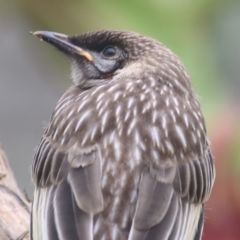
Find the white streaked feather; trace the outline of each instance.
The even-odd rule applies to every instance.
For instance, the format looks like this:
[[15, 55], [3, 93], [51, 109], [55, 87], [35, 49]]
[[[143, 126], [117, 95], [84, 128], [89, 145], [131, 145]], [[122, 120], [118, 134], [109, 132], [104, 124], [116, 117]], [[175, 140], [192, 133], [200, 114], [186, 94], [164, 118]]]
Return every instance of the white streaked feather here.
[[129, 215], [129, 211], [123, 211], [123, 215], [124, 213], [122, 220], [121, 226], [122, 228], [126, 228], [128, 223]]
[[178, 101], [176, 97], [173, 97], [173, 100], [176, 106], [178, 107], [179, 105]]
[[92, 129], [91, 134], [91, 140], [93, 140], [98, 129], [98, 126], [97, 125]]
[[95, 87], [95, 89], [91, 94], [91, 96], [95, 95], [98, 91], [101, 91], [99, 90], [101, 89], [99, 85], [96, 89]]
[[95, 236], [99, 231], [101, 226], [101, 222], [100, 218], [98, 218], [94, 225], [94, 230], [93, 231]]
[[187, 146], [186, 138], [181, 127], [177, 125], [175, 126], [176, 132], [177, 134], [182, 143], [183, 147], [186, 148]]
[[152, 114], [152, 123], [154, 124], [156, 121], [158, 113], [155, 109]]
[[193, 114], [197, 121], [198, 119], [199, 121], [199, 118], [196, 112], [194, 111], [193, 110]]
[[142, 87], [143, 90], [147, 89], [147, 85], [145, 84], [143, 84]]
[[183, 117], [186, 127], [190, 126], [189, 125], [189, 121], [188, 116], [187, 114], [184, 114]]
[[174, 72], [176, 71], [174, 71], [170, 68], [169, 70], [172, 76], [173, 75], [175, 77], [177, 77], [177, 74]]
[[176, 117], [174, 112], [172, 111], [174, 110], [170, 110], [170, 114], [172, 118], [174, 123], [176, 123]]
[[199, 125], [202, 131], [204, 132], [204, 128], [202, 123], [203, 122], [199, 121]]
[[137, 119], [135, 118], [133, 118], [128, 128], [127, 135], [129, 135], [131, 133], [137, 122]]
[[162, 128], [165, 129], [166, 128], [167, 120], [165, 115], [162, 115], [161, 120], [162, 118], [161, 124], [162, 122]]
[[63, 97], [59, 100], [57, 104], [56, 109], [62, 104], [67, 101], [68, 101], [73, 97], [71, 96], [66, 96], [68, 97]]
[[165, 103], [168, 108], [169, 104], [170, 99], [168, 98], [166, 98]]
[[145, 94], [141, 94], [140, 97], [140, 101], [142, 101], [146, 98]]
[[137, 109], [137, 107], [135, 106], [133, 110], [133, 114], [136, 118], [137, 116], [137, 112], [138, 114]]
[[165, 141], [165, 145], [169, 152], [172, 154], [174, 153], [174, 149], [172, 144], [170, 144], [172, 143], [166, 140]]
[[128, 82], [126, 85], [126, 89], [128, 92], [131, 87], [132, 87], [133, 83], [134, 82]]
[[126, 113], [124, 120], [126, 122], [130, 116], [130, 112], [131, 113], [129, 109]]
[[74, 122], [74, 119], [70, 120], [64, 130], [63, 135], [65, 135], [68, 131]]
[[122, 174], [120, 176], [119, 182], [121, 186], [121, 187], [125, 187], [126, 186], [127, 174], [126, 172], [122, 172]]
[[[112, 86], [108, 88], [107, 92], [110, 93], [116, 90], [119, 86], [119, 84], [116, 84], [112, 85]], [[118, 93], [121, 93], [119, 90]]]
[[80, 112], [83, 107], [88, 103], [88, 100], [86, 100], [82, 102], [81, 103], [78, 108], [77, 112]]
[[66, 138], [64, 136], [61, 141], [61, 145], [64, 145], [65, 143]]
[[148, 103], [144, 104], [144, 106], [142, 110], [142, 114], [143, 114], [148, 110], [149, 110], [151, 106], [151, 102], [146, 102]]
[[[85, 120], [89, 117], [92, 112], [92, 109], [90, 109], [86, 111], [80, 116], [80, 119], [79, 119], [77, 124], [75, 128], [75, 132], [77, 132], [79, 129], [84, 120]], [[65, 130], [64, 133], [66, 130], [65, 128]]]
[[106, 94], [107, 93], [103, 92], [99, 94], [96, 100], [97, 102], [103, 98]]
[[107, 105], [108, 107], [107, 102], [105, 102], [104, 105], [102, 105], [98, 113], [99, 116], [101, 116], [101, 115], [107, 107]]
[[[96, 105], [96, 110], [99, 110], [100, 107], [103, 103], [103, 101], [99, 101]], [[100, 114], [99, 113], [99, 115], [100, 115]]]
[[121, 148], [122, 148], [120, 142], [118, 138], [115, 138], [113, 143], [114, 147], [114, 151], [116, 159], [116, 160], [120, 160], [122, 154], [120, 153], [122, 153]]
[[152, 104], [153, 108], [156, 108], [157, 106], [157, 100], [155, 99], [153, 99]]
[[120, 118], [120, 113], [122, 109], [122, 106], [120, 105], [118, 105], [116, 109], [116, 116], [119, 121]]
[[117, 208], [120, 202], [120, 200], [119, 196], [116, 196], [114, 199], [114, 200], [111, 213], [110, 214], [110, 218], [114, 221], [115, 218], [118, 211], [117, 212]]
[[180, 237], [180, 233], [182, 228], [181, 223], [183, 222], [183, 218], [182, 205], [182, 201], [180, 200], [178, 200], [178, 209], [179, 221], [178, 219], [179, 223], [176, 235], [177, 237], [178, 235], [179, 239], [175, 239], [178, 240], [182, 240], [182, 238], [180, 238]]
[[134, 158], [135, 156], [134, 160], [136, 160], [136, 163], [139, 164], [141, 159], [141, 152], [137, 146], [135, 146], [134, 151]]
[[[189, 208], [190, 207], [188, 203], [187, 205], [186, 203], [185, 212], [182, 212], [182, 217], [181, 228], [181, 232], [179, 238], [180, 239], [184, 240], [185, 238], [187, 223]], [[179, 201], [181, 201], [182, 205], [183, 205], [182, 201], [180, 198]], [[182, 209], [184, 209], [183, 207]]]
[[53, 136], [53, 140], [56, 140], [56, 138], [58, 134], [58, 127], [55, 131]]
[[176, 111], [178, 115], [180, 115], [180, 111], [178, 107], [175, 107], [175, 111]]
[[73, 96], [69, 96], [64, 98], [58, 102], [56, 108], [54, 109], [58, 111], [57, 112], [54, 114], [58, 114], [59, 107], [60, 108], [62, 108], [63, 104], [65, 106], [64, 104], [69, 104], [67, 103], [71, 102], [71, 97]]
[[163, 91], [166, 92], [168, 91], [168, 88], [165, 84], [163, 87]]
[[134, 133], [134, 139], [135, 145], [138, 145], [144, 152], [146, 149], [146, 147], [142, 140], [142, 138], [140, 138], [139, 132], [136, 130]]
[[131, 107], [133, 104], [135, 100], [133, 99], [135, 98], [130, 98], [128, 101], [127, 108], [131, 108]]
[[198, 225], [198, 221], [202, 210], [202, 205], [197, 205], [191, 204], [189, 210], [188, 216], [186, 216], [187, 218], [187, 223], [185, 232], [184, 237], [183, 239], [185, 240], [194, 239]]
[[60, 106], [55, 113], [55, 117], [56, 116], [60, 113], [61, 110], [65, 110], [68, 104], [69, 106], [70, 102], [66, 102]]
[[113, 238], [111, 239], [117, 239], [118, 235], [118, 228], [116, 224], [115, 224], [112, 230], [112, 236]]
[[115, 101], [117, 101], [122, 94], [123, 93], [119, 91], [115, 93], [113, 99]]
[[159, 161], [159, 157], [158, 152], [152, 149], [151, 152], [152, 159], [156, 162], [154, 163], [158, 163]]
[[199, 129], [197, 129], [197, 135], [200, 140], [201, 138], [201, 133]]
[[109, 117], [109, 113], [111, 112], [107, 111], [103, 114], [102, 118], [101, 127], [101, 132], [102, 134], [105, 129], [108, 117]]
[[73, 108], [69, 113], [67, 116], [67, 119], [69, 119], [72, 115], [74, 113], [75, 109]]
[[149, 128], [150, 133], [152, 140], [153, 144], [158, 146], [159, 148], [160, 146], [160, 133], [157, 127], [153, 126]]

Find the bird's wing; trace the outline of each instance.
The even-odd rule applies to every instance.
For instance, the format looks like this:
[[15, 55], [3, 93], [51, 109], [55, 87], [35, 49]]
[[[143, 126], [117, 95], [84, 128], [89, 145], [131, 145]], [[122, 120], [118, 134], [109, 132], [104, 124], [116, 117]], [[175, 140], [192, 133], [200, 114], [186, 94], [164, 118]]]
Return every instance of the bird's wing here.
[[204, 159], [197, 159], [180, 165], [157, 170], [158, 169], [146, 169], [142, 174], [139, 191], [137, 206], [130, 234], [128, 240], [183, 240], [197, 240], [201, 237], [203, 221], [203, 204], [209, 197], [212, 187], [215, 175], [211, 154], [209, 150]]
[[32, 233], [32, 239], [49, 239], [53, 240], [62, 239], [69, 239], [88, 240], [92, 239], [93, 215], [97, 213], [103, 209], [103, 198], [101, 188], [101, 176], [100, 157], [98, 149], [94, 147], [86, 152], [79, 153], [74, 151], [74, 148], [66, 150], [56, 147], [44, 136], [41, 141], [37, 150], [32, 167], [33, 171], [33, 179], [37, 187], [36, 188], [34, 196], [32, 221], [34, 222]]

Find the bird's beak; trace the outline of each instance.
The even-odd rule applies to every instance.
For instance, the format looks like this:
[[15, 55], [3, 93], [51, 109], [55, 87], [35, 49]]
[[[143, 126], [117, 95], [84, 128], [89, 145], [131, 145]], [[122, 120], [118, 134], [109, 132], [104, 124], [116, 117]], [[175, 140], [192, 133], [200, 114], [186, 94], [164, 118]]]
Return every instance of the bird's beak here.
[[60, 50], [68, 54], [76, 54], [80, 56], [85, 58], [87, 61], [92, 62], [93, 62], [93, 58], [89, 53], [85, 51], [81, 48], [69, 42], [69, 36], [62, 34], [53, 32], [45, 31], [36, 31], [34, 32], [29, 32], [33, 35], [36, 36], [45, 41], [48, 42]]

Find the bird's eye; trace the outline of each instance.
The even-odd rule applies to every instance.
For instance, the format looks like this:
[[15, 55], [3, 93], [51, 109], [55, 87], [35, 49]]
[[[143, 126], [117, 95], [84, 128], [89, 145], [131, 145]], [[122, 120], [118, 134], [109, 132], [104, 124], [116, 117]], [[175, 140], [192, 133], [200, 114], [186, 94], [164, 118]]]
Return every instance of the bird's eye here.
[[106, 57], [114, 57], [117, 53], [117, 52], [116, 48], [112, 47], [113, 46], [110, 46], [106, 47], [103, 51], [103, 55]]

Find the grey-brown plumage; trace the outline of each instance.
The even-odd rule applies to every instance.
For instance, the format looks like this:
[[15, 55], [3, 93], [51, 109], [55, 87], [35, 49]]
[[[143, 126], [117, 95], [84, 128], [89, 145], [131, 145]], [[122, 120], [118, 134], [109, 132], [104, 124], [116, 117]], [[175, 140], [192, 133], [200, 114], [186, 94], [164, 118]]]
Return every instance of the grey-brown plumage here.
[[168, 49], [162, 44], [154, 40], [132, 32], [108, 31], [93, 32], [71, 37], [56, 33], [39, 31], [33, 34], [50, 43], [65, 53], [71, 61], [73, 85], [60, 99], [53, 113], [49, 124], [42, 138], [35, 155], [32, 167], [32, 175], [35, 186], [31, 225], [31, 239], [38, 240], [48, 239], [55, 240], [75, 239], [84, 240], [196, 240], [201, 239], [204, 218], [203, 205], [208, 199], [214, 182], [215, 172], [206, 134], [205, 124], [199, 104], [191, 87], [190, 79], [181, 61]]

